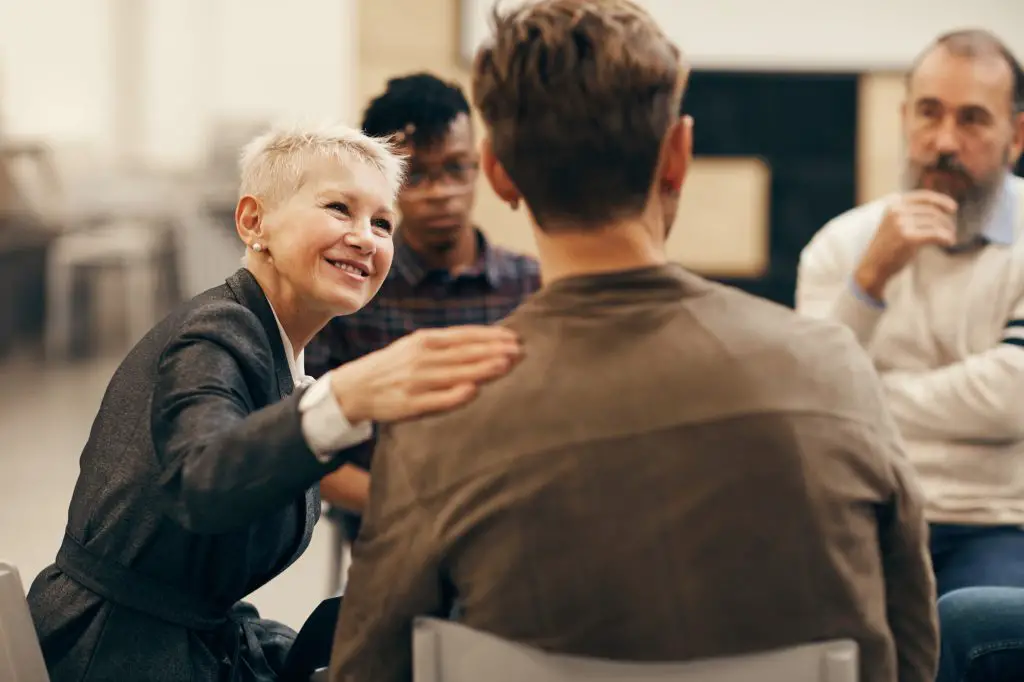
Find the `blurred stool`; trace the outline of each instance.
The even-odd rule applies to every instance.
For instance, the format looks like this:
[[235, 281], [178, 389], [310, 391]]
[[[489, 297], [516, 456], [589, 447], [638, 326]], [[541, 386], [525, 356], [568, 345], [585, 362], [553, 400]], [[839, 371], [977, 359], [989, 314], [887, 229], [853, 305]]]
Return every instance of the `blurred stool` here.
[[47, 260], [46, 352], [48, 357], [57, 358], [66, 357], [70, 351], [72, 325], [75, 308], [73, 304], [75, 276], [78, 271], [93, 273], [101, 269], [118, 268], [123, 276], [122, 292], [128, 332], [132, 343], [138, 342], [156, 321], [161, 302], [159, 271], [167, 234], [156, 224], [149, 222], [127, 221], [108, 224], [98, 228], [69, 233], [60, 237], [52, 244]]
[[6, 682], [50, 682], [37, 636], [28, 607], [24, 589], [17, 569], [11, 564], [0, 562], [0, 678]]

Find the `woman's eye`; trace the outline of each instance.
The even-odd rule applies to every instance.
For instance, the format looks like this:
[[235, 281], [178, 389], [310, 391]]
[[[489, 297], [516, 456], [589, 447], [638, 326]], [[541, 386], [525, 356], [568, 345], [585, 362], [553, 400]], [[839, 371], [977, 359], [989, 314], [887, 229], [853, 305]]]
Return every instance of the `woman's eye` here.
[[381, 229], [389, 233], [391, 233], [393, 229], [392, 221], [385, 219], [381, 218], [377, 218], [372, 221], [373, 226], [377, 228]]
[[347, 216], [349, 215], [349, 209], [347, 204], [339, 202], [332, 202], [325, 207], [331, 210], [335, 211]]

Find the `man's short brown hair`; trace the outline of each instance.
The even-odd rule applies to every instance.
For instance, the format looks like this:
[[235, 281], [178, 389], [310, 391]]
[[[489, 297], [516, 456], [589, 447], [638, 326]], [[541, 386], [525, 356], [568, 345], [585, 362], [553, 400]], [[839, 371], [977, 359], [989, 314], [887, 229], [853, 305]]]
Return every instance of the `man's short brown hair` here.
[[477, 55], [473, 75], [473, 98], [489, 130], [494, 154], [518, 189], [541, 227], [550, 224], [597, 225], [640, 213], [646, 205], [666, 132], [678, 120], [685, 74], [679, 51], [647, 12], [629, 0], [544, 0], [504, 12], [496, 9], [493, 15], [494, 37]]

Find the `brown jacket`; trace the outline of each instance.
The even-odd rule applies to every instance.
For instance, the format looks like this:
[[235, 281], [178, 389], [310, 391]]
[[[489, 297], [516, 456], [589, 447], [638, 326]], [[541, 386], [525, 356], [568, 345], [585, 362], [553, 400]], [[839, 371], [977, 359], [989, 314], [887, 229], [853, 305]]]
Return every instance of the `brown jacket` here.
[[446, 615], [456, 602], [466, 625], [555, 652], [629, 660], [682, 660], [738, 654], [833, 638], [853, 638], [860, 644], [862, 681], [931, 682], [938, 659], [935, 596], [919, 493], [913, 483], [870, 362], [848, 331], [702, 279], [674, 265], [556, 282], [533, 297], [506, 321], [525, 340], [526, 358], [509, 376], [486, 387], [472, 404], [456, 411], [384, 429], [373, 467], [371, 498], [336, 636], [331, 678], [334, 682], [387, 682], [411, 679], [411, 619], [418, 615]]

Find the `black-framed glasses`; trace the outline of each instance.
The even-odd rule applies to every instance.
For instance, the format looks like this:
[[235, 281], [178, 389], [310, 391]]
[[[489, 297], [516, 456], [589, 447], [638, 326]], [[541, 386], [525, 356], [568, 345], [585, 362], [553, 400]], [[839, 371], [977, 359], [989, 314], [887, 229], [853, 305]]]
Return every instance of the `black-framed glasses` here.
[[410, 170], [406, 177], [406, 187], [416, 189], [423, 188], [433, 183], [442, 183], [459, 186], [470, 184], [475, 180], [479, 165], [477, 161], [460, 161], [446, 163], [435, 169], [415, 168]]

